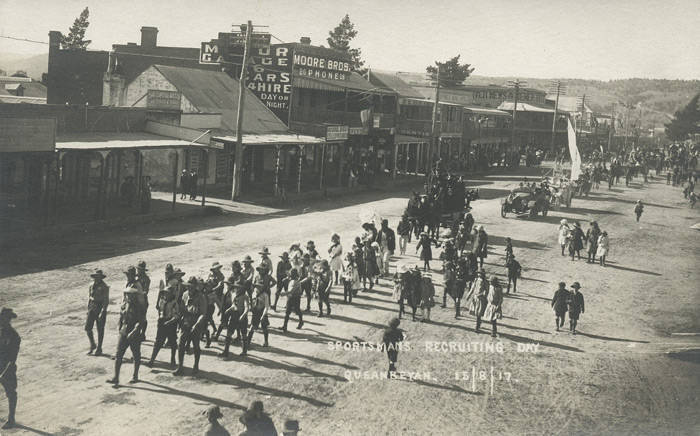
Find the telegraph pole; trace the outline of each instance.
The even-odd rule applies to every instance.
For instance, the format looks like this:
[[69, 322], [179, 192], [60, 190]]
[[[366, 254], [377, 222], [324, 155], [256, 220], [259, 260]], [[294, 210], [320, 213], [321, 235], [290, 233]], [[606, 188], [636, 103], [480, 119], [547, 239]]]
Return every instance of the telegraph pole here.
[[611, 145], [612, 141], [613, 131], [615, 127], [615, 104], [613, 101], [612, 105], [611, 120], [611, 124], [609, 129], [608, 144], [608, 152], [612, 151], [611, 150]]
[[231, 199], [236, 201], [240, 194], [241, 177], [243, 162], [243, 142], [242, 138], [243, 130], [244, 104], [245, 100], [247, 67], [253, 30], [252, 21], [248, 20], [245, 30], [246, 33], [243, 58], [239, 83], [239, 93], [237, 113], [236, 136], [236, 144], [233, 169], [233, 179]]
[[428, 161], [429, 165], [428, 172], [430, 175], [432, 172], [432, 158], [434, 150], [438, 150], [439, 140], [439, 135], [437, 131], [438, 115], [438, 110], [440, 90], [440, 65], [436, 63], [437, 67], [436, 82], [435, 96], [435, 100], [432, 117], [432, 148], [429, 152]]
[[580, 101], [580, 112], [581, 110], [580, 122], [578, 128], [578, 132], [579, 140], [582, 133], [583, 123], [584, 125], [585, 109], [585, 102], [586, 96], [584, 93]]
[[563, 85], [561, 81], [559, 79], [553, 83], [553, 88], [556, 87], [556, 96], [552, 126], [551, 145], [551, 149], [552, 153], [555, 153], [555, 136], [557, 116], [560, 93], [564, 92], [565, 85]]
[[511, 147], [515, 147], [515, 137], [516, 115], [517, 107], [519, 92], [520, 87], [526, 85], [526, 83], [517, 79], [514, 81], [509, 81], [508, 84], [509, 86], [514, 88], [514, 104], [512, 116], [512, 130]]

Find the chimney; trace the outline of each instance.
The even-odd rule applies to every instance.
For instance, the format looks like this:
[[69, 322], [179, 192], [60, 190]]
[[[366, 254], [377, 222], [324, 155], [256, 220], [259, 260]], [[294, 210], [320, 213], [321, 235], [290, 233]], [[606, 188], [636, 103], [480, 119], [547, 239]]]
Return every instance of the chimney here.
[[141, 48], [156, 48], [157, 44], [157, 35], [158, 31], [157, 27], [143, 26], [141, 29]]
[[[49, 50], [47, 71], [44, 83], [47, 89], [47, 103], [55, 104], [54, 98], [56, 93], [56, 85], [55, 80], [57, 73], [56, 69], [57, 58], [59, 54], [62, 35], [60, 31], [50, 31], [48, 35], [49, 37]], [[43, 75], [41, 79], [44, 79]]]
[[306, 45], [311, 45], [311, 41], [310, 37], [301, 37], [300, 39], [300, 43]]

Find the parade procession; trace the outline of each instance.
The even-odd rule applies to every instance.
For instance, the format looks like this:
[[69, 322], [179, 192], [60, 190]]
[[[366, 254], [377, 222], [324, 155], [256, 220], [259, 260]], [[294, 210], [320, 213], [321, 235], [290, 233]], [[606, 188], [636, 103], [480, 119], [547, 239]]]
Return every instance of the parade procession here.
[[465, 435], [700, 435], [700, 217], [696, 208], [700, 127], [700, 22], [691, 1], [596, 4], [496, 2], [492, 4], [335, 1], [327, 2], [187, 3], [0, 2], [0, 372], [0, 435]]

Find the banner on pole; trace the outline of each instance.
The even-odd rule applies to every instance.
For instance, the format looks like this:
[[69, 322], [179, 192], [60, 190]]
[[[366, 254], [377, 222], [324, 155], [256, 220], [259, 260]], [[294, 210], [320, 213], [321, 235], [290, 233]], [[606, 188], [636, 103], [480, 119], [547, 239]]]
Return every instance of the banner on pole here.
[[578, 179], [581, 174], [581, 158], [577, 147], [576, 140], [576, 133], [571, 122], [571, 119], [568, 119], [568, 139], [569, 149], [571, 160], [571, 175], [570, 180], [574, 181]]

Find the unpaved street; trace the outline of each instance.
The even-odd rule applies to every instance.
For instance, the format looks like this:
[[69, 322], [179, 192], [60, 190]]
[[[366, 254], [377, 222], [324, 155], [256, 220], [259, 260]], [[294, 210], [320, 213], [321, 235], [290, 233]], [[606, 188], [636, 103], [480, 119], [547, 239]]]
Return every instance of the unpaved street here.
[[[474, 332], [474, 319], [465, 312], [459, 321], [448, 298], [448, 309], [434, 308], [431, 323], [401, 321], [412, 349], [399, 355], [398, 369], [412, 373], [414, 380], [372, 379], [374, 372], [385, 375], [387, 355], [372, 351], [331, 349], [329, 342], [381, 341], [381, 330], [396, 312], [388, 279], [372, 292], [360, 293], [352, 305], [342, 305], [342, 287], [333, 288], [333, 318], [317, 318], [315, 301], [304, 328], [284, 334], [273, 328], [267, 350], [255, 345], [247, 358], [224, 361], [216, 357], [223, 344], [204, 349], [199, 377], [173, 377], [165, 363], [170, 350], [162, 350], [154, 370], [141, 366], [140, 383], [115, 389], [104, 382], [112, 374], [120, 294], [126, 267], [145, 259], [156, 287], [168, 262], [190, 274], [204, 275], [213, 261], [222, 262], [228, 275], [231, 261], [256, 252], [268, 245], [274, 259], [292, 243], [313, 240], [324, 254], [333, 232], [339, 233], [345, 250], [360, 232], [358, 212], [369, 207], [388, 218], [393, 229], [406, 204], [409, 191], [362, 193], [348, 199], [326, 201], [294, 213], [228, 214], [71, 237], [47, 246], [33, 243], [3, 253], [0, 263], [0, 306], [11, 306], [19, 316], [13, 324], [23, 338], [18, 365], [19, 391], [18, 429], [7, 433], [113, 435], [201, 434], [206, 421], [201, 412], [211, 403], [222, 407], [224, 426], [234, 435], [243, 430], [237, 419], [252, 400], [262, 399], [280, 431], [284, 418], [299, 418], [304, 435], [489, 434], [700, 434], [700, 303], [698, 263], [700, 252], [700, 232], [689, 227], [700, 221], [698, 210], [689, 209], [679, 189], [668, 186], [659, 178], [642, 186], [639, 179], [631, 186], [602, 187], [586, 199], [575, 198], [571, 206], [534, 219], [500, 218], [500, 199], [523, 177], [496, 175], [476, 182], [486, 198], [474, 203], [473, 216], [490, 233], [486, 270], [504, 277], [504, 237], [512, 237], [515, 254], [525, 269], [516, 294], [505, 298], [498, 339]], [[606, 268], [561, 256], [557, 241], [557, 225], [562, 217], [580, 221], [585, 230], [592, 219], [610, 234], [611, 250]], [[85, 356], [89, 344], [83, 329], [90, 272], [99, 267], [105, 271], [112, 296], [103, 357]], [[550, 301], [559, 281], [581, 283], [586, 305], [577, 336], [555, 331]], [[150, 307], [148, 340], [142, 347], [142, 355], [150, 356], [156, 321], [156, 311]], [[647, 205], [641, 223], [634, 222], [634, 202], [641, 197]], [[404, 258], [395, 255], [394, 262], [418, 263], [414, 240]], [[473, 343], [472, 349], [434, 347], [434, 341]], [[121, 379], [126, 382], [131, 374], [131, 363], [124, 363]], [[281, 326], [283, 314], [279, 312], [270, 319], [273, 327]], [[434, 278], [441, 277], [439, 261], [433, 261]], [[7, 402], [1, 397], [0, 416], [6, 415]], [[256, 334], [253, 344], [260, 344], [262, 335]], [[186, 356], [186, 367], [192, 366], [192, 356]]]

